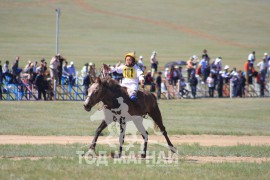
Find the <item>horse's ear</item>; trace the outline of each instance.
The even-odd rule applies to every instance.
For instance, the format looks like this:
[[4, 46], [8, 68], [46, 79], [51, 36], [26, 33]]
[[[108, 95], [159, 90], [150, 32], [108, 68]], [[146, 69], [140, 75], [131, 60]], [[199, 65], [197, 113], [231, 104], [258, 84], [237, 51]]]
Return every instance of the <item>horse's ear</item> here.
[[97, 82], [100, 86], [101, 83], [101, 80], [98, 76], [96, 79], [96, 84]]

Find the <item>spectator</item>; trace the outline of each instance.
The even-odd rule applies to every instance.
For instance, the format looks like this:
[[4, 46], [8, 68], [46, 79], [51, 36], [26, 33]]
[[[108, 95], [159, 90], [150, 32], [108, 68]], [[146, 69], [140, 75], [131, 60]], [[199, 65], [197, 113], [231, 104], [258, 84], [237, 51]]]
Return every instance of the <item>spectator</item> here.
[[270, 56], [268, 56], [268, 77], [270, 80]]
[[248, 84], [253, 84], [253, 79], [254, 73], [253, 75], [253, 70], [252, 66], [249, 66], [248, 74], [247, 78], [248, 76]]
[[24, 73], [29, 73], [31, 66], [32, 62], [29, 60], [27, 65], [26, 65], [24, 69]]
[[215, 62], [214, 60], [211, 66], [210, 73], [211, 73], [213, 78], [214, 78], [214, 85], [215, 87], [217, 83], [217, 79], [218, 73], [216, 65], [213, 63]]
[[44, 57], [43, 59], [42, 57], [41, 62], [42, 65], [43, 63], [43, 72], [46, 72], [47, 70], [47, 64]]
[[35, 84], [38, 90], [38, 100], [41, 100], [41, 95], [43, 95], [44, 100], [48, 100], [46, 98], [46, 93], [45, 88], [46, 90], [46, 83], [44, 79], [44, 73], [41, 71], [38, 72], [40, 73], [36, 76], [35, 83]]
[[263, 58], [264, 59], [266, 60], [267, 67], [265, 73], [265, 78], [268, 77], [269, 77], [269, 72], [270, 74], [269, 70], [270, 66], [270, 56], [267, 55], [269, 54], [265, 52]]
[[84, 65], [81, 71], [81, 77], [84, 79], [88, 74], [88, 68], [89, 64], [88, 63], [84, 64]]
[[21, 67], [20, 69], [19, 66], [19, 62], [20, 58], [18, 55], [15, 59], [14, 63], [12, 67], [13, 82], [15, 83], [19, 83], [20, 81], [20, 76], [19, 76], [22, 71]]
[[169, 82], [171, 81], [170, 71], [169, 68], [165, 68], [164, 76], [168, 83]]
[[265, 81], [265, 77], [264, 79], [262, 75], [259, 77], [260, 91], [260, 97], [264, 97]]
[[122, 80], [123, 76], [123, 74], [119, 73], [118, 74], [115, 70], [114, 72], [115, 66], [116, 65], [114, 65], [110, 67], [112, 76], [113, 78], [114, 79], [119, 82]]
[[33, 83], [33, 77], [34, 73], [33, 72], [33, 68], [34, 64], [30, 61], [27, 62], [29, 63], [25, 66], [24, 70], [24, 74], [27, 78], [28, 80], [32, 80]]
[[178, 74], [176, 69], [175, 66], [171, 66], [170, 74], [171, 80], [171, 85], [176, 86], [178, 79]]
[[161, 78], [162, 72], [159, 72], [157, 77], [156, 80], [157, 92], [157, 96], [159, 100], [161, 97], [161, 90], [162, 76]]
[[208, 75], [206, 74], [207, 70], [206, 72], [207, 64], [207, 57], [208, 59], [207, 54], [203, 54], [202, 57], [202, 59], [199, 64], [200, 66], [200, 70], [203, 77], [202, 79], [204, 83], [205, 82]]
[[68, 67], [67, 66], [70, 77], [70, 84], [73, 85], [75, 84], [76, 74], [76, 69], [74, 65], [74, 63], [75, 62], [71, 61], [69, 66]]
[[270, 59], [267, 52], [265, 52], [263, 56], [263, 59], [266, 59], [268, 61]]
[[237, 97], [237, 91], [239, 86], [239, 82], [238, 73], [236, 72], [232, 72], [232, 80], [231, 78], [232, 82], [232, 94], [233, 92], [232, 97]]
[[157, 55], [156, 51], [153, 51], [153, 52], [150, 58], [151, 68], [151, 75], [153, 78], [156, 72], [157, 72], [158, 66], [158, 61], [156, 57]]
[[223, 97], [223, 72], [221, 71], [219, 71], [219, 73], [217, 77], [217, 85], [218, 97], [221, 98]]
[[215, 82], [214, 81], [213, 75], [211, 72], [209, 76], [206, 80], [206, 82], [208, 86], [209, 90], [209, 97], [214, 97]]
[[265, 79], [267, 71], [268, 63], [266, 58], [263, 58], [262, 61], [257, 64], [257, 67], [259, 67], [259, 71], [261, 75], [261, 79], [262, 77], [264, 82]]
[[37, 73], [37, 70], [36, 70], [38, 66], [38, 62], [36, 60], [33, 65], [33, 73]]
[[242, 97], [243, 97], [244, 94], [245, 96], [245, 89], [246, 79], [242, 72], [243, 71], [238, 71], [238, 75], [240, 75], [236, 78], [238, 78], [237, 95], [237, 96]]
[[89, 63], [89, 68], [88, 66], [89, 70], [88, 70], [90, 74], [90, 81], [91, 83], [89, 84], [93, 84], [95, 82], [96, 78], [96, 73], [95, 64], [93, 63]]
[[198, 81], [194, 73], [192, 73], [190, 79], [189, 78], [189, 83], [191, 88], [191, 92], [194, 99], [196, 98], [196, 90], [198, 82]]
[[2, 69], [3, 77], [4, 80], [5, 78], [5, 82], [6, 80], [8, 84], [13, 82], [13, 76], [10, 71], [8, 65], [9, 67], [9, 61], [7, 60], [4, 65]]
[[214, 63], [217, 69], [216, 68], [218, 74], [220, 70], [221, 72], [222, 68], [222, 59], [223, 58], [219, 57], [215, 59], [215, 63]]
[[255, 53], [255, 51], [254, 51], [248, 55], [248, 60], [250, 64], [250, 66], [254, 67], [253, 66], [253, 65], [256, 60]]
[[197, 73], [195, 71], [194, 65], [196, 65], [197, 57], [198, 56], [194, 55], [187, 61], [187, 67], [188, 77], [187, 77], [189, 80], [191, 73], [195, 73], [193, 74]]
[[85, 76], [83, 80], [83, 84], [85, 92], [86, 97], [88, 94], [88, 90], [91, 84], [91, 80], [90, 77], [91, 75], [89, 71], [87, 74], [87, 76]]
[[151, 85], [153, 83], [153, 79], [151, 75], [151, 70], [148, 70], [146, 75], [145, 78], [144, 84], [147, 85]]
[[[68, 62], [66, 61], [65, 61], [62, 68], [62, 77], [66, 79], [68, 79], [68, 84], [71, 84], [72, 80], [72, 78], [71, 73], [70, 75], [68, 68], [68, 64], [67, 66]], [[65, 82], [62, 82], [62, 84], [65, 84]]]
[[61, 84], [62, 74], [62, 70], [63, 62], [67, 60], [64, 58], [59, 54], [57, 54], [56, 57], [58, 59], [59, 65], [57, 68], [58, 70], [58, 74], [59, 86]]
[[181, 79], [183, 76], [182, 71], [182, 67], [180, 66], [176, 66], [177, 76], [178, 74], [178, 79]]
[[[58, 75], [60, 63], [59, 60], [59, 56], [56, 56], [52, 57], [52, 58], [50, 62], [50, 74], [52, 81], [56, 80], [56, 84], [58, 84], [59, 80], [59, 76]], [[62, 69], [61, 70], [61, 75], [62, 73]], [[62, 66], [60, 67], [62, 68]]]
[[229, 65], [225, 65], [224, 70], [224, 72], [222, 72], [222, 77], [224, 80], [225, 84], [229, 84], [229, 81], [231, 77], [230, 74], [229, 69]]
[[0, 59], [0, 100], [2, 100], [2, 88], [3, 78], [4, 74], [3, 74], [1, 61]]
[[184, 78], [181, 78], [178, 85], [179, 85], [179, 92], [182, 98], [185, 96], [183, 95], [188, 96], [189, 92], [186, 88], [186, 84], [187, 85]]
[[206, 49], [204, 49], [202, 55], [202, 59], [205, 59], [206, 63], [209, 64], [210, 58]]
[[39, 63], [41, 64], [36, 68], [36, 72], [38, 75], [40, 71], [44, 73], [45, 72], [44, 68], [44, 64], [43, 63]]
[[139, 67], [140, 67], [143, 72], [145, 71], [145, 67], [143, 61], [143, 56], [139, 56], [139, 59], [137, 63]]
[[[248, 85], [250, 81], [249, 80], [249, 71], [250, 67], [249, 69], [250, 65], [250, 61], [248, 59], [244, 64], [244, 70], [246, 77], [246, 78], [248, 81], [247, 80], [247, 85]], [[251, 83], [252, 85], [252, 82]]]

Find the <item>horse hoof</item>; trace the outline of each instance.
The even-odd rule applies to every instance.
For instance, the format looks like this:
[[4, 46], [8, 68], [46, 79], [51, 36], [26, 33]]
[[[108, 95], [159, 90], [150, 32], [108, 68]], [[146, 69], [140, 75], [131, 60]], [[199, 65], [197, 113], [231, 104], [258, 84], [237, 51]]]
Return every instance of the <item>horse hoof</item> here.
[[90, 149], [84, 154], [82, 155], [88, 157], [90, 156], [95, 157], [96, 156], [95, 151], [94, 149]]
[[170, 147], [171, 152], [178, 154], [178, 150], [174, 147]]
[[146, 158], [146, 154], [141, 154], [141, 158]]
[[121, 158], [121, 154], [119, 154], [111, 153], [111, 157], [117, 159], [117, 158]]

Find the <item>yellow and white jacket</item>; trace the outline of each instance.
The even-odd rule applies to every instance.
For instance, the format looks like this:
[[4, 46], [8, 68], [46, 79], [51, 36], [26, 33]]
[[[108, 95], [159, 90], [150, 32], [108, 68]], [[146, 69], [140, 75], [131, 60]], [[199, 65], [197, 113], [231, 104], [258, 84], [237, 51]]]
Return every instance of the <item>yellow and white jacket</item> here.
[[115, 71], [118, 73], [122, 73], [123, 75], [123, 77], [122, 81], [121, 86], [124, 86], [130, 89], [137, 91], [139, 86], [139, 81], [144, 80], [144, 77], [143, 72], [139, 67], [139, 66], [135, 64], [133, 67], [129, 67], [125, 65], [120, 65], [120, 66], [115, 68]]

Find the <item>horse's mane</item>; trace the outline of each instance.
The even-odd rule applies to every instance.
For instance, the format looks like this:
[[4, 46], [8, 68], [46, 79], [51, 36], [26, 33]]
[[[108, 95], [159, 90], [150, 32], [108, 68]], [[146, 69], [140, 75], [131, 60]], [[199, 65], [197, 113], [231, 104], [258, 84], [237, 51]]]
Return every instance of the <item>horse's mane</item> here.
[[115, 80], [110, 77], [104, 77], [106, 78], [101, 78], [101, 81], [102, 85], [109, 89], [115, 93], [121, 93], [122, 88], [118, 82], [118, 81]]

